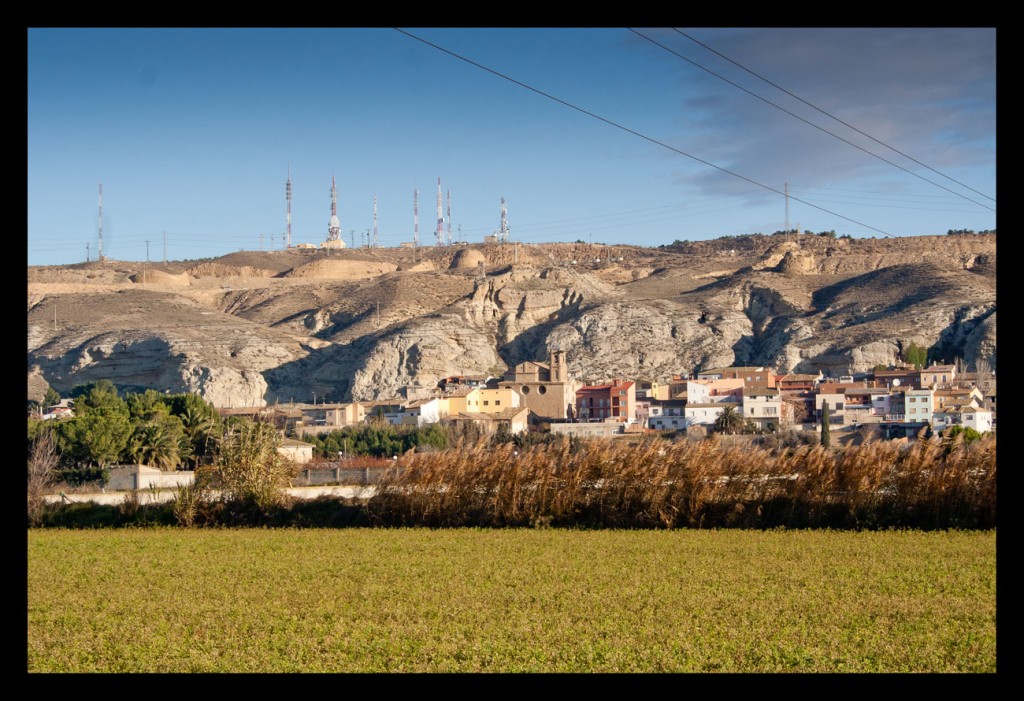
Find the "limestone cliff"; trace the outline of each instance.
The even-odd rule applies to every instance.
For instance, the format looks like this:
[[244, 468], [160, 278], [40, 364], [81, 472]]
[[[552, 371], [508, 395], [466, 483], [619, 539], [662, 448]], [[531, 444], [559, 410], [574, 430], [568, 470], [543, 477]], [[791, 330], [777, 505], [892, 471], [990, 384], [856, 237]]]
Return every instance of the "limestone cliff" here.
[[971, 235], [890, 239], [752, 236], [680, 244], [656, 249], [582, 244], [491, 245], [342, 251], [327, 256], [320, 251], [240, 252], [211, 261], [147, 264], [112, 261], [28, 269], [28, 363], [31, 394], [50, 384], [65, 394], [77, 384], [106, 378], [123, 387], [198, 392], [218, 405], [250, 405], [276, 401], [391, 397], [408, 386], [426, 387], [451, 374], [500, 374], [507, 366], [525, 360], [544, 360], [553, 347], [566, 350], [571, 373], [586, 381], [614, 377], [659, 379], [711, 366], [766, 364], [783, 371], [858, 371], [893, 362], [910, 342], [934, 348], [945, 358], [996, 365], [995, 235]]

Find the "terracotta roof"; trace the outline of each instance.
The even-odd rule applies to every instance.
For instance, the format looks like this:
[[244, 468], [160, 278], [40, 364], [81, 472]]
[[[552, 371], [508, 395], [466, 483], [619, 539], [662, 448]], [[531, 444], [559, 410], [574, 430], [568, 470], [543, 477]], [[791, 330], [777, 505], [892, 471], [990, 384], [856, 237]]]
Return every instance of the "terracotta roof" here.
[[529, 411], [525, 406], [518, 408], [511, 408], [505, 409], [500, 412], [491, 413], [477, 412], [459, 412], [457, 418], [473, 420], [498, 421], [501, 420], [511, 420], [516, 418], [522, 413]]
[[743, 390], [743, 396], [757, 396], [770, 395], [779, 396], [779, 390], [775, 388], [745, 388]]

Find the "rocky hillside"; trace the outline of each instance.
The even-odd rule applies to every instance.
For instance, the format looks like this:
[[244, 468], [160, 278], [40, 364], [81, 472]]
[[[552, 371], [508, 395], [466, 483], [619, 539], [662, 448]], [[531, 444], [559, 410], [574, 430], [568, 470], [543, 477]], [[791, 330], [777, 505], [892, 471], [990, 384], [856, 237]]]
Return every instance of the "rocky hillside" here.
[[509, 364], [546, 358], [550, 347], [566, 349], [571, 372], [585, 380], [624, 377], [657, 379], [716, 365], [771, 365], [782, 371], [858, 371], [893, 362], [908, 343], [940, 348], [946, 358], [961, 357], [970, 365], [981, 358], [996, 366], [996, 236], [974, 235], [872, 239], [841, 239], [752, 235], [654, 248], [576, 244], [519, 244], [322, 251], [239, 252], [213, 260], [147, 264], [111, 261], [28, 268], [28, 364], [30, 400], [51, 385], [64, 394], [79, 384], [107, 377], [121, 387], [198, 392], [217, 405], [257, 405], [275, 401], [391, 398], [406, 386], [430, 386], [450, 374], [500, 374]]

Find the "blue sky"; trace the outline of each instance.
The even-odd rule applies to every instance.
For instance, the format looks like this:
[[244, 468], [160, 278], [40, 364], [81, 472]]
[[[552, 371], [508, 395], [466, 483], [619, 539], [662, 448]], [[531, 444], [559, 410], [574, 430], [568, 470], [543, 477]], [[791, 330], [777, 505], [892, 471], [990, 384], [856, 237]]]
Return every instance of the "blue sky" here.
[[[413, 239], [413, 190], [419, 189], [419, 241], [434, 244], [438, 176], [451, 199], [453, 237], [477, 243], [500, 226], [500, 198], [506, 198], [511, 239], [530, 243], [574, 240], [652, 245], [784, 229], [787, 204], [780, 193], [789, 183], [789, 226], [861, 237], [943, 234], [949, 229], [995, 229], [996, 29], [740, 29], [621, 29], [407, 29], [412, 34], [627, 129], [615, 127], [391, 29], [133, 29], [29, 28], [27, 90], [28, 264], [70, 264], [97, 255], [98, 183], [103, 182], [103, 252], [111, 259], [138, 260], [166, 258], [173, 260], [207, 258], [235, 251], [280, 248], [286, 223], [285, 182], [290, 164], [293, 187], [292, 243], [318, 243], [326, 239], [332, 174], [338, 179], [338, 215], [346, 243], [360, 243], [373, 226], [373, 195], [377, 195], [379, 244], [390, 247]], [[910, 160], [756, 78], [724, 56], [917, 161]], [[882, 158], [884, 162], [709, 74], [695, 63]]]

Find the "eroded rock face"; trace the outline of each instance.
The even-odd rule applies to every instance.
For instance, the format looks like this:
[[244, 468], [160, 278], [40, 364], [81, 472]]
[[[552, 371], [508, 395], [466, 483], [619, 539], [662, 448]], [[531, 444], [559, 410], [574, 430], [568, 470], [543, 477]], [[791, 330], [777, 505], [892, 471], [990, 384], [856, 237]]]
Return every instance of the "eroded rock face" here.
[[457, 374], [476, 375], [487, 374], [498, 375], [504, 371], [504, 364], [496, 349], [493, 338], [483, 330], [459, 325], [459, 317], [455, 315], [441, 315], [435, 318], [418, 320], [379, 339], [359, 362], [353, 376], [351, 394], [354, 399], [382, 399], [399, 395], [401, 388], [415, 383], [435, 387], [440, 379]]
[[656, 301], [645, 305], [614, 303], [592, 307], [554, 328], [548, 336], [546, 344], [548, 348], [566, 350], [570, 373], [584, 380], [598, 380], [604, 378], [665, 378], [697, 366], [711, 367], [731, 364], [734, 356], [731, 346], [750, 330], [750, 321], [740, 313], [727, 312], [703, 319], [699, 311], [668, 301]]
[[915, 239], [829, 240], [814, 236], [780, 242], [774, 237], [750, 237], [690, 244], [668, 250], [567, 244], [424, 249], [374, 249], [373, 257], [344, 251], [330, 261], [294, 252], [235, 254], [208, 263], [169, 265], [148, 275], [145, 289], [135, 281], [137, 267], [112, 263], [30, 269], [27, 347], [33, 387], [46, 382], [65, 394], [77, 384], [107, 378], [124, 388], [193, 391], [222, 406], [329, 397], [333, 400], [390, 398], [409, 385], [431, 386], [450, 374], [500, 374], [510, 365], [527, 360], [545, 360], [552, 349], [566, 350], [570, 371], [580, 379], [637, 378], [660, 379], [717, 365], [769, 365], [783, 371], [861, 371], [893, 362], [911, 341], [972, 363], [982, 358], [995, 368], [995, 238], [981, 235]]

